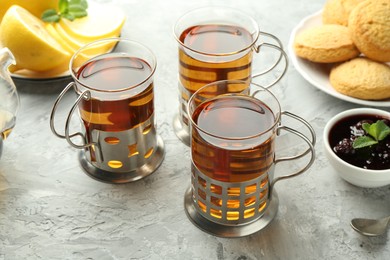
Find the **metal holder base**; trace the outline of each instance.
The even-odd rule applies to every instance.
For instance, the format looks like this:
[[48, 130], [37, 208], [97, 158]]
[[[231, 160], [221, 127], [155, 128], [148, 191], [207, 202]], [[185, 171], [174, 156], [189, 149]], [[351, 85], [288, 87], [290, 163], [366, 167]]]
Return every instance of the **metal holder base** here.
[[128, 172], [112, 172], [103, 170], [96, 167], [91, 164], [87, 159], [84, 150], [79, 151], [79, 161], [85, 173], [94, 179], [100, 181], [108, 183], [126, 183], [136, 181], [141, 179], [153, 173], [161, 164], [163, 160], [165, 152], [164, 151], [164, 144], [162, 138], [157, 134], [157, 144], [156, 149], [153, 155], [147, 163], [140, 167], [135, 170]]
[[180, 119], [180, 114], [176, 114], [174, 117], [173, 122], [173, 128], [176, 135], [185, 145], [190, 146], [190, 136], [188, 127], [184, 125]]
[[274, 190], [270, 202], [263, 215], [259, 218], [250, 223], [235, 226], [229, 225], [224, 225], [213, 222], [207, 219], [203, 216], [197, 212], [192, 196], [192, 192], [191, 188], [188, 188], [185, 194], [184, 201], [185, 212], [192, 223], [200, 229], [207, 233], [220, 237], [228, 238], [248, 236], [263, 229], [273, 220], [276, 215], [278, 208], [279, 203], [277, 194]]

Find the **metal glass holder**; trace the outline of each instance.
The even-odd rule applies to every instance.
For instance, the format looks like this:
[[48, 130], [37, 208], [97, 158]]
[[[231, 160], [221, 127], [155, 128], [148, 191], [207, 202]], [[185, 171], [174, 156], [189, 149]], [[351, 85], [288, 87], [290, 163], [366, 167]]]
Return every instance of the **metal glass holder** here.
[[104, 182], [111, 183], [126, 183], [136, 181], [145, 177], [153, 173], [161, 164], [163, 160], [164, 156], [164, 144], [162, 138], [157, 134], [157, 142], [152, 155], [140, 166], [128, 171], [122, 172], [115, 172], [106, 170], [99, 168], [92, 164], [90, 160], [87, 151], [81, 150], [78, 156], [79, 161], [85, 173], [94, 179]]
[[[65, 125], [65, 135], [61, 134], [55, 129], [54, 122], [55, 114], [59, 104], [65, 94], [75, 83], [72, 82], [64, 89], [58, 97], [53, 107], [50, 118], [50, 124], [52, 132], [57, 136], [67, 140], [70, 145], [81, 150], [78, 157], [83, 170], [91, 177], [98, 180], [109, 183], [125, 183], [135, 181], [147, 176], [154, 172], [161, 164], [164, 158], [164, 144], [162, 138], [157, 134], [154, 122], [154, 113], [145, 121], [131, 129], [117, 132], [111, 132], [93, 129], [89, 134], [85, 133], [85, 128], [83, 128], [84, 133], [80, 132], [70, 134], [70, 123], [73, 115], [78, 108], [79, 103], [83, 99], [91, 99], [91, 93], [87, 90], [81, 93], [73, 105], [67, 117]], [[72, 139], [77, 136], [82, 138], [82, 144], [74, 143]]]
[[154, 172], [163, 161], [164, 153], [164, 145], [161, 137], [157, 135], [154, 125], [154, 116], [152, 115], [149, 119], [136, 127], [125, 131], [116, 132], [112, 132], [93, 130], [90, 137], [91, 146], [85, 148], [79, 154], [79, 160], [81, 165], [87, 174], [93, 178], [104, 182], [115, 183], [124, 183], [138, 180]]
[[[273, 196], [269, 197], [269, 182], [273, 174], [273, 167], [270, 168], [268, 172], [257, 178], [249, 181], [234, 183], [217, 181], [206, 176], [192, 163], [192, 186], [186, 191], [184, 199], [184, 206], [187, 215], [193, 224], [202, 230], [210, 234], [221, 237], [240, 237], [250, 235], [263, 229], [272, 221], [276, 214], [278, 209], [278, 197], [275, 191], [271, 192]], [[228, 194], [232, 192], [236, 194]], [[235, 204], [234, 206], [228, 204]]]
[[173, 123], [173, 128], [176, 135], [185, 145], [189, 146], [190, 144], [189, 126], [184, 124], [181, 119], [181, 117], [180, 113], [178, 113], [174, 116]]

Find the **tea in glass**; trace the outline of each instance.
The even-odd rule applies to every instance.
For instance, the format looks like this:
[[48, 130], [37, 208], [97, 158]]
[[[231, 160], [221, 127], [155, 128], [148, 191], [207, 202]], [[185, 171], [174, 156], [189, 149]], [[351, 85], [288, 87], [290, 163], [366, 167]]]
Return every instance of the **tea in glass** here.
[[[90, 176], [103, 181], [116, 183], [134, 181], [153, 173], [161, 163], [164, 155], [162, 139], [157, 135], [154, 120], [154, 89], [153, 76], [156, 66], [155, 56], [145, 47], [138, 43], [122, 39], [111, 38], [98, 41], [88, 44], [75, 53], [71, 60], [71, 71], [74, 82], [70, 83], [57, 100], [52, 113], [52, 119], [56, 108], [57, 104], [67, 90], [73, 86], [78, 97], [68, 116], [65, 126], [65, 135], [58, 134], [52, 126], [53, 131], [58, 136], [66, 139], [72, 146], [83, 150], [80, 154], [79, 159], [83, 168]], [[83, 133], [69, 134], [69, 121], [77, 107], [83, 124]], [[76, 136], [81, 136], [84, 140], [84, 144], [75, 144], [72, 138]]]
[[[148, 120], [154, 113], [154, 102], [153, 81], [143, 89], [140, 89], [138, 94], [123, 99], [109, 100], [102, 100], [95, 98], [81, 100], [80, 105], [80, 115], [83, 121], [86, 131], [86, 137], [89, 143], [92, 141], [91, 133], [95, 130], [110, 132], [125, 131], [137, 127]], [[76, 75], [78, 80], [84, 84], [89, 85], [98, 90], [105, 91], [115, 91], [133, 86], [145, 80], [151, 74], [152, 70], [151, 66], [144, 60], [134, 57], [119, 57], [109, 54], [94, 60], [88, 62], [79, 69]], [[93, 150], [90, 151], [94, 160]]]
[[[282, 112], [278, 101], [273, 94], [266, 89], [252, 83], [248, 85], [245, 81], [231, 80], [225, 80], [211, 83], [201, 88], [192, 95], [188, 104], [188, 113], [190, 117], [191, 149], [191, 186], [185, 194], [185, 208], [188, 216], [198, 227], [212, 234], [227, 237], [231, 237], [247, 235], [262, 229], [273, 219], [277, 210], [278, 199], [273, 187], [278, 180], [293, 177], [307, 170], [313, 162], [315, 136], [314, 131], [309, 124], [299, 117], [291, 116], [308, 127], [311, 134], [312, 141], [302, 134], [291, 128], [281, 125], [280, 121], [282, 115], [291, 115], [286, 112]], [[275, 140], [281, 130], [287, 130], [300, 137], [306, 142], [309, 148], [300, 154], [284, 158], [276, 158]], [[311, 152], [311, 158], [308, 164], [292, 174], [274, 178], [275, 165], [279, 162], [300, 158]], [[242, 92], [232, 93], [227, 89], [236, 87], [247, 86]]]
[[[181, 34], [179, 40], [188, 48], [197, 52], [210, 54], [207, 56], [188, 54], [184, 48], [179, 48], [179, 72], [180, 82], [185, 89], [187, 93], [193, 93], [201, 87], [211, 82], [228, 79], [250, 80], [251, 74], [252, 52], [247, 52], [240, 55], [226, 55], [246, 48], [252, 44], [253, 40], [252, 36], [245, 28], [229, 25], [207, 24], [209, 25], [201, 25], [190, 27]], [[219, 57], [220, 54], [224, 57]]]
[[[254, 53], [259, 51], [259, 48], [255, 45], [261, 33], [256, 22], [246, 14], [234, 9], [218, 7], [208, 7], [194, 10], [184, 15], [178, 19], [174, 28], [175, 37], [179, 44], [178, 52], [179, 60], [179, 99], [180, 103], [179, 114], [175, 117], [173, 125], [176, 134], [185, 144], [189, 145], [189, 119], [186, 112], [186, 107], [190, 98], [198, 89], [207, 84], [222, 80], [237, 80], [246, 81], [248, 86], [252, 78], [256, 76], [252, 74], [252, 62]], [[233, 93], [240, 90], [232, 89]], [[276, 46], [272, 46], [276, 48], [280, 48]], [[273, 64], [272, 68], [277, 64]]]

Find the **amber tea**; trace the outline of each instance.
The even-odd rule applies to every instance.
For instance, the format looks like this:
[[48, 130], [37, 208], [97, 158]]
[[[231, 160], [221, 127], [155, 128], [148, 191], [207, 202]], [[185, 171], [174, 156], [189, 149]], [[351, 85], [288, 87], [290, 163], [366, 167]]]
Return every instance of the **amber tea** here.
[[[114, 100], [101, 100], [94, 98], [87, 100], [83, 100], [80, 105], [80, 113], [85, 125], [87, 132], [91, 132], [93, 129], [112, 132], [122, 131], [134, 128], [141, 123], [147, 120], [154, 113], [153, 94], [153, 84], [149, 84], [146, 88], [136, 95], [122, 99]], [[95, 89], [106, 91], [124, 89], [132, 87], [145, 80], [151, 74], [151, 68], [145, 61], [138, 58], [130, 57], [108, 57], [101, 59], [90, 61], [80, 68], [76, 76], [83, 84], [91, 86]]]
[[[207, 101], [197, 107], [192, 116], [193, 121], [198, 125], [192, 129], [192, 155], [193, 161], [196, 166], [202, 173], [211, 178], [218, 181], [234, 183], [239, 183], [255, 179], [268, 172], [273, 162], [274, 156], [274, 135], [271, 135], [266, 141], [255, 136], [266, 131], [274, 124], [275, 119], [273, 113], [265, 104], [258, 100], [246, 96], [234, 95], [218, 97]], [[240, 188], [233, 188], [228, 191], [228, 195], [235, 196], [240, 196]], [[256, 190], [256, 186], [248, 188], [247, 192], [251, 193]], [[211, 187], [214, 193], [218, 193], [219, 186]], [[213, 204], [222, 204], [221, 200], [216, 199]], [[264, 178], [264, 183], [261, 185], [266, 185], [268, 178]], [[234, 207], [234, 202], [230, 202], [229, 206]], [[254, 201], [246, 201], [246, 205], [250, 204]], [[212, 136], [218, 136], [223, 138], [215, 138]]]
[[[190, 118], [186, 112], [188, 103], [192, 96], [202, 87], [215, 82], [227, 80], [238, 80], [244, 83], [240, 85], [227, 86], [225, 93], [242, 93], [247, 90], [252, 80], [257, 77], [262, 77], [276, 68], [281, 60], [285, 60], [285, 68], [276, 79], [269, 82], [264, 82], [264, 88], [268, 88], [276, 84], [285, 73], [287, 68], [287, 57], [282, 49], [280, 40], [272, 34], [260, 31], [259, 26], [253, 18], [235, 8], [215, 7], [204, 7], [187, 12], [178, 19], [174, 27], [174, 35], [179, 47], [178, 51], [179, 61], [178, 67], [179, 73], [178, 81], [179, 97], [179, 113], [174, 117], [173, 124], [175, 133], [180, 140], [188, 146], [190, 142], [189, 124]], [[263, 47], [273, 49], [280, 53], [279, 58], [272, 64], [261, 63], [261, 72], [254, 68], [253, 57], [262, 52]], [[265, 41], [259, 42], [260, 36], [277, 43], [276, 45]], [[210, 88], [210, 93], [215, 91]], [[270, 81], [267, 77], [266, 81]]]
[[[222, 96], [205, 102], [196, 108], [192, 116], [193, 120], [202, 131], [194, 127], [191, 146], [193, 159], [195, 164], [202, 173], [218, 181], [231, 182], [241, 182], [250, 180], [259, 177], [261, 174], [266, 173], [273, 161], [274, 147], [273, 141], [274, 135], [265, 141], [259, 141], [255, 136], [269, 129], [274, 123], [274, 117], [272, 111], [263, 103], [258, 100], [245, 96], [231, 95], [233, 96]], [[209, 135], [224, 137], [222, 139], [216, 139]], [[206, 131], [208, 134], [201, 132]]]
[[245, 29], [237, 26], [227, 25], [197, 25], [189, 28], [182, 33], [179, 40], [189, 49], [199, 53], [207, 54], [207, 56], [195, 55], [190, 55], [180, 47], [179, 52], [179, 71], [181, 83], [186, 89], [192, 93], [208, 83], [220, 80], [235, 79], [246, 80], [250, 79], [251, 71], [252, 52], [248, 52], [240, 57], [232, 57], [231, 55], [246, 48], [252, 44], [253, 40], [251, 34]]
[[[193, 26], [183, 31], [179, 39], [189, 50], [195, 51], [191, 52], [183, 48], [179, 48], [179, 74], [181, 86], [181, 98], [187, 102], [191, 95], [201, 87], [209, 83], [221, 80], [233, 79], [244, 80], [249, 80], [251, 76], [252, 51], [240, 52], [249, 46], [253, 43], [252, 35], [244, 28], [232, 25], [223, 25], [208, 24]], [[238, 54], [234, 53], [241, 52]]]

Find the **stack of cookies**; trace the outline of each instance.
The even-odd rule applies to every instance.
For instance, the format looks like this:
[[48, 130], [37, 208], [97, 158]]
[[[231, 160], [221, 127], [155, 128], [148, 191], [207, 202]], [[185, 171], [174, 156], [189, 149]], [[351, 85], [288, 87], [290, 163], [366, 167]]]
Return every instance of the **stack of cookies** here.
[[390, 0], [327, 0], [322, 15], [323, 25], [305, 30], [295, 38], [294, 49], [297, 56], [318, 63], [334, 63], [329, 76], [330, 84], [340, 93], [356, 98], [368, 100], [381, 100], [390, 98], [390, 66], [385, 62], [390, 62]]

